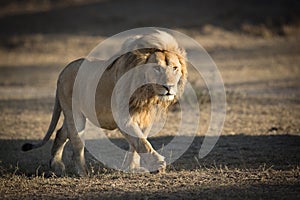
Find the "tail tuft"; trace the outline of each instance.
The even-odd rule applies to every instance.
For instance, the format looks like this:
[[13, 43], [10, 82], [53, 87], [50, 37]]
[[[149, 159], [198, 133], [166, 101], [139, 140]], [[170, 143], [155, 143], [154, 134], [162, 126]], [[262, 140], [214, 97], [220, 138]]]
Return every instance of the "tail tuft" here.
[[34, 145], [30, 143], [25, 143], [22, 147], [22, 151], [28, 151], [33, 149], [34, 147]]

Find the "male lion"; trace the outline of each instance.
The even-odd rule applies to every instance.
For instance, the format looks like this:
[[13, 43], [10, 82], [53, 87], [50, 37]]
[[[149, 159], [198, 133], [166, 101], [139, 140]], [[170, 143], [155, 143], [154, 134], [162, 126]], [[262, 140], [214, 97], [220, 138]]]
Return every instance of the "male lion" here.
[[[126, 40], [122, 47], [124, 53], [114, 59], [105, 70], [96, 86], [95, 101], [96, 119], [102, 128], [112, 130], [118, 128], [130, 145], [128, 162], [128, 171], [145, 169], [140, 167], [140, 158], [146, 164], [146, 168], [151, 171], [156, 168], [158, 172], [165, 170], [166, 164], [164, 157], [155, 151], [147, 139], [147, 137], [153, 121], [160, 113], [165, 113], [168, 107], [176, 102], [182, 93], [186, 82], [187, 75], [185, 51], [179, 47], [177, 42], [169, 33], [158, 31], [147, 35], [139, 36]], [[73, 148], [73, 156], [76, 168], [79, 175], [84, 175], [87, 173], [84, 156], [84, 145], [78, 133], [84, 130], [86, 119], [94, 121], [89, 118], [87, 109], [92, 106], [85, 102], [83, 97], [83, 102], [74, 103], [72, 97], [76, 76], [83, 62], [85, 62], [90, 66], [89, 73], [82, 83], [87, 89], [89, 85], [89, 76], [93, 76], [93, 70], [103, 66], [101, 61], [96, 60], [80, 59], [70, 63], [60, 74], [58, 79], [54, 110], [51, 122], [48, 130], [43, 140], [37, 144], [24, 144], [21, 150], [26, 151], [43, 146], [49, 139], [54, 131], [59, 119], [61, 111], [64, 113], [64, 121], [62, 126], [57, 132], [51, 152], [52, 157], [49, 164], [56, 174], [62, 174], [65, 169], [62, 159], [62, 153], [65, 145], [68, 139], [70, 140]], [[128, 71], [140, 65], [144, 65], [144, 77], [150, 83], [141, 86], [134, 92], [130, 98], [128, 108], [129, 106], [130, 120], [124, 120], [123, 125], [126, 130], [120, 127], [114, 117], [111, 104], [113, 91], [118, 81]], [[127, 81], [121, 90], [126, 91], [131, 87], [133, 81]], [[76, 127], [74, 121], [74, 113], [76, 113]]]

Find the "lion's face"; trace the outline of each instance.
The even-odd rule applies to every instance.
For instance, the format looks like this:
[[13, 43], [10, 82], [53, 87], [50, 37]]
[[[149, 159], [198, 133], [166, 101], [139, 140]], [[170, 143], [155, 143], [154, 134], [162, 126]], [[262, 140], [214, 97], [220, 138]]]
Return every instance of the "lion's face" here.
[[161, 100], [166, 101], [172, 101], [176, 96], [178, 92], [178, 84], [182, 76], [182, 71], [184, 60], [176, 54], [171, 52], [165, 51], [157, 51], [150, 56], [147, 63], [155, 63], [147, 69], [146, 78], [148, 82], [152, 82], [157, 84], [152, 84], [153, 91]]

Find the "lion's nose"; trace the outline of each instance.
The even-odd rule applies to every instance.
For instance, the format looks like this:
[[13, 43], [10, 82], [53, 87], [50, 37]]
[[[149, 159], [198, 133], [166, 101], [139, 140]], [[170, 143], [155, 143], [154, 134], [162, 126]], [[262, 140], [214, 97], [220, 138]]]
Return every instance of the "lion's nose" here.
[[175, 85], [163, 85], [163, 86], [168, 92], [169, 94], [171, 90], [174, 86]]

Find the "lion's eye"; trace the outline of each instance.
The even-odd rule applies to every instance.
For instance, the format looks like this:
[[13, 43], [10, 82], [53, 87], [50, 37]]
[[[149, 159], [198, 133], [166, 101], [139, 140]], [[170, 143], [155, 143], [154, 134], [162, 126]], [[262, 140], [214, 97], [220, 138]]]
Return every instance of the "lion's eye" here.
[[161, 67], [159, 66], [155, 66], [154, 69], [156, 72], [160, 72], [161, 71]]
[[179, 67], [177, 66], [173, 66], [173, 71], [177, 71]]

